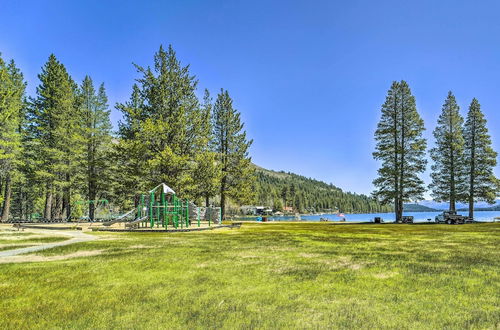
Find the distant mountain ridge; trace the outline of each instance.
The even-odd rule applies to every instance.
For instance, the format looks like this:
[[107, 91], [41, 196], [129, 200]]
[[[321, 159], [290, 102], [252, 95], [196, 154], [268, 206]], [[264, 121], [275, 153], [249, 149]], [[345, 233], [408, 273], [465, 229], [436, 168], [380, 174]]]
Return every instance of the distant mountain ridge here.
[[[428, 207], [439, 210], [446, 210], [450, 207], [448, 202], [436, 202], [432, 200], [419, 201], [418, 205], [420, 205]], [[485, 202], [481, 202], [475, 203], [474, 210], [493, 211], [500, 210], [500, 199], [497, 199], [495, 204], [489, 204]], [[459, 210], [468, 210], [468, 204], [458, 202], [455, 207]]]
[[404, 204], [403, 208], [404, 210], [404, 212], [432, 212], [439, 211], [439, 210], [422, 205], [411, 203], [409, 204]]
[[[500, 211], [500, 204], [497, 203], [489, 207], [477, 207], [477, 206], [473, 209], [476, 211]], [[468, 208], [463, 208], [458, 210], [465, 211], [463, 210], [468, 210]]]

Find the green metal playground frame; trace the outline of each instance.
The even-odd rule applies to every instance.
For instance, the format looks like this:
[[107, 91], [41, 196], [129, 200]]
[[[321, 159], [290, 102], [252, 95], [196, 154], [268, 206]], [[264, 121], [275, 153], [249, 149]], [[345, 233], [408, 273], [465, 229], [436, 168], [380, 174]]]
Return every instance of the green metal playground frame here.
[[[174, 191], [165, 184], [160, 184], [146, 194], [140, 194], [136, 208], [136, 214], [135, 218], [139, 227], [143, 227], [158, 228], [162, 227], [167, 230], [168, 226], [172, 226], [176, 229], [181, 228], [189, 228], [191, 225], [191, 218], [196, 217], [197, 226], [200, 227], [201, 223], [199, 208], [187, 199], [178, 198]], [[211, 221], [208, 217], [208, 223], [211, 227]]]

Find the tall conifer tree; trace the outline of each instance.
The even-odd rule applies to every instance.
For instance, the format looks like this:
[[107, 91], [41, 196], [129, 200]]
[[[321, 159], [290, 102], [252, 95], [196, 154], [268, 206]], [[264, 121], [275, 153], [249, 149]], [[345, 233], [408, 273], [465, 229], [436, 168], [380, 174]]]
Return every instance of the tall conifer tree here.
[[248, 149], [252, 143], [252, 140], [247, 140], [240, 114], [233, 106], [233, 101], [226, 90], [221, 89], [221, 91], [218, 95], [214, 107], [213, 116], [214, 130], [216, 149], [219, 154], [222, 170], [222, 174], [220, 184], [220, 194], [222, 213], [223, 219], [225, 215], [225, 208], [228, 197], [238, 202], [243, 202], [253, 200], [253, 183], [255, 179], [254, 169], [251, 164], [251, 159], [248, 153]]
[[469, 207], [469, 217], [473, 219], [474, 213], [474, 201], [484, 201], [493, 204], [499, 192], [498, 187], [498, 180], [493, 173], [493, 169], [497, 164], [497, 153], [493, 150], [491, 139], [486, 126], [486, 120], [481, 110], [478, 100], [474, 98], [470, 104], [464, 128], [465, 149], [464, 150], [468, 187], [466, 196]]
[[81, 123], [82, 119], [76, 96], [77, 86], [67, 72], [65, 68], [52, 53], [38, 76], [41, 84], [37, 87], [37, 96], [33, 101], [29, 115], [32, 137], [36, 142], [32, 145], [36, 148], [37, 160], [37, 176], [45, 184], [45, 206], [43, 215], [45, 219], [61, 219], [71, 214], [70, 203], [70, 189], [74, 179], [74, 175], [79, 165], [78, 159], [82, 154], [83, 145]]
[[80, 89], [82, 110], [85, 120], [84, 137], [86, 146], [85, 151], [84, 164], [86, 169], [85, 180], [87, 191], [86, 195], [89, 201], [89, 218], [94, 221], [95, 215], [95, 207], [97, 198], [99, 193], [104, 194], [103, 189], [106, 185], [109, 178], [109, 152], [111, 145], [111, 123], [109, 118], [110, 112], [108, 108], [106, 92], [102, 83], [98, 92], [95, 91], [92, 79], [87, 75], [83, 81]]
[[198, 117], [199, 123], [194, 124], [199, 127], [198, 142], [196, 147], [198, 151], [195, 154], [195, 166], [193, 176], [195, 179], [192, 195], [196, 198], [203, 198], [205, 201], [205, 206], [209, 206], [210, 202], [210, 198], [214, 196], [218, 193], [221, 176], [221, 164], [219, 161], [215, 147], [214, 135], [212, 119], [212, 114], [213, 106], [209, 91], [205, 89], [202, 107]]
[[20, 157], [21, 151], [21, 139], [20, 130], [21, 120], [25, 104], [25, 89], [26, 85], [22, 74], [13, 61], [7, 65], [0, 56], [0, 197], [1, 209], [0, 220], [3, 222], [8, 221], [10, 214], [12, 191], [12, 185], [17, 176], [19, 164], [23, 162]]
[[200, 105], [195, 93], [197, 85], [197, 80], [189, 71], [189, 66], [183, 66], [170, 45], [166, 51], [161, 45], [159, 51], [155, 54], [153, 68], [135, 65], [141, 76], [136, 82], [130, 102], [126, 104], [120, 104], [116, 107], [123, 112], [125, 120], [120, 124], [120, 144], [117, 149], [120, 154], [127, 159], [121, 168], [126, 171], [125, 175], [131, 177], [129, 191], [137, 190], [142, 191], [147, 187], [155, 186], [160, 182], [166, 182], [179, 194], [191, 198], [194, 184], [193, 173], [194, 161], [199, 141], [200, 129], [199, 125]]
[[149, 172], [147, 166], [147, 160], [143, 145], [139, 138], [139, 135], [143, 121], [146, 117], [143, 111], [145, 101], [138, 84], [132, 85], [132, 92], [129, 101], [117, 105], [117, 109], [121, 111], [123, 115], [123, 120], [119, 122], [119, 129], [118, 134], [119, 138], [118, 143], [114, 145], [112, 157], [116, 165], [119, 176], [115, 182], [113, 189], [115, 199], [119, 200], [120, 205], [127, 208], [131, 206], [131, 195], [125, 192], [140, 193], [148, 190], [150, 185]]
[[376, 150], [373, 154], [374, 158], [381, 161], [382, 165], [378, 172], [378, 176], [374, 181], [375, 189], [374, 194], [382, 203], [394, 203], [396, 221], [400, 221], [403, 213], [403, 202], [422, 199], [425, 190], [423, 181], [418, 175], [425, 170], [426, 162], [425, 157], [426, 142], [422, 135], [425, 129], [423, 121], [417, 111], [415, 100], [408, 85], [404, 80], [400, 82], [393, 82], [381, 110], [382, 114], [375, 133], [376, 145]]
[[459, 112], [459, 107], [456, 102], [455, 96], [450, 90], [443, 106], [438, 120], [438, 124], [433, 133], [435, 138], [435, 147], [431, 149], [431, 157], [434, 162], [431, 168], [432, 172], [431, 174], [432, 182], [430, 186], [432, 198], [437, 201], [449, 201], [449, 211], [456, 211], [456, 202], [461, 201], [466, 199], [467, 190], [466, 167], [466, 163], [464, 157], [463, 119]]

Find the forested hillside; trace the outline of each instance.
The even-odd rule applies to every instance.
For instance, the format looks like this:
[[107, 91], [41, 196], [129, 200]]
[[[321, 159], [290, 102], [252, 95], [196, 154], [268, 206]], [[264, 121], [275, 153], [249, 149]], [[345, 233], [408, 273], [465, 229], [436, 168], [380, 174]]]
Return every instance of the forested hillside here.
[[383, 206], [373, 199], [367, 196], [343, 191], [332, 184], [328, 184], [324, 182], [299, 175], [291, 173], [271, 171], [258, 167], [256, 169], [256, 200], [258, 204], [272, 207], [276, 210], [282, 210], [286, 207], [292, 207], [294, 211], [303, 212], [336, 212], [336, 211], [348, 213], [383, 212], [388, 212], [392, 211], [392, 207], [387, 205]]
[[404, 212], [433, 212], [438, 211], [438, 210], [422, 205], [411, 203], [409, 204], [404, 204], [403, 208], [404, 210]]

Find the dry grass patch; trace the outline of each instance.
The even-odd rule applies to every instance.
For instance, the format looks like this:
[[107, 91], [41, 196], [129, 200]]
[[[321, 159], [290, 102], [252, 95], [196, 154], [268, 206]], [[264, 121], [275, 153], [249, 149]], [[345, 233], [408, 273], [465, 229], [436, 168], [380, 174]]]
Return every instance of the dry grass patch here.
[[118, 240], [122, 241], [131, 240], [129, 239], [117, 236], [96, 236], [99, 237], [99, 240], [106, 241], [113, 241]]
[[373, 275], [374, 278], [381, 279], [386, 279], [391, 278], [398, 275], [400, 273], [396, 272], [384, 272], [382, 273], [378, 273]]
[[2, 235], [1, 240], [4, 241], [10, 240], [14, 241], [19, 240], [29, 240], [42, 238], [46, 238], [50, 237], [51, 238], [67, 238], [67, 236], [61, 236], [53, 235], [55, 236], [47, 235], [34, 234], [32, 235], [19, 235], [11, 234], [13, 235], [3, 236]]
[[235, 255], [240, 258], [245, 259], [258, 258], [263, 257], [256, 254], [252, 251], [242, 251], [235, 254]]
[[158, 248], [158, 246], [154, 246], [148, 245], [139, 244], [137, 245], [133, 245], [126, 248], [131, 249], [153, 249]]
[[321, 257], [321, 255], [316, 253], [301, 253], [297, 256], [304, 258], [317, 258]]
[[12, 250], [23, 248], [30, 247], [34, 246], [34, 244], [0, 244], [0, 252]]
[[342, 268], [354, 270], [359, 270], [363, 268], [367, 263], [358, 262], [354, 262], [351, 258], [346, 256], [342, 256], [334, 259], [321, 260], [320, 262], [321, 262], [327, 265], [332, 269], [342, 269]]
[[294, 251], [298, 250], [298, 248], [292, 247], [282, 247], [272, 246], [265, 249], [266, 251], [279, 252], [285, 252]]
[[217, 261], [206, 261], [196, 264], [196, 268], [206, 268], [214, 266], [217, 266], [221, 263]]
[[47, 256], [39, 255], [21, 255], [17, 256], [5, 257], [0, 259], [0, 263], [13, 263], [36, 262], [41, 262], [58, 261], [76, 258], [81, 257], [89, 257], [98, 255], [102, 254], [105, 250], [90, 250], [86, 251], [80, 251], [64, 255]]
[[45, 244], [46, 243], [33, 243], [21, 244], [14, 242], [12, 243], [10, 243], [0, 244], [0, 249], [8, 248], [11, 247], [16, 246], [16, 247], [21, 245], [28, 246], [33, 246]]

